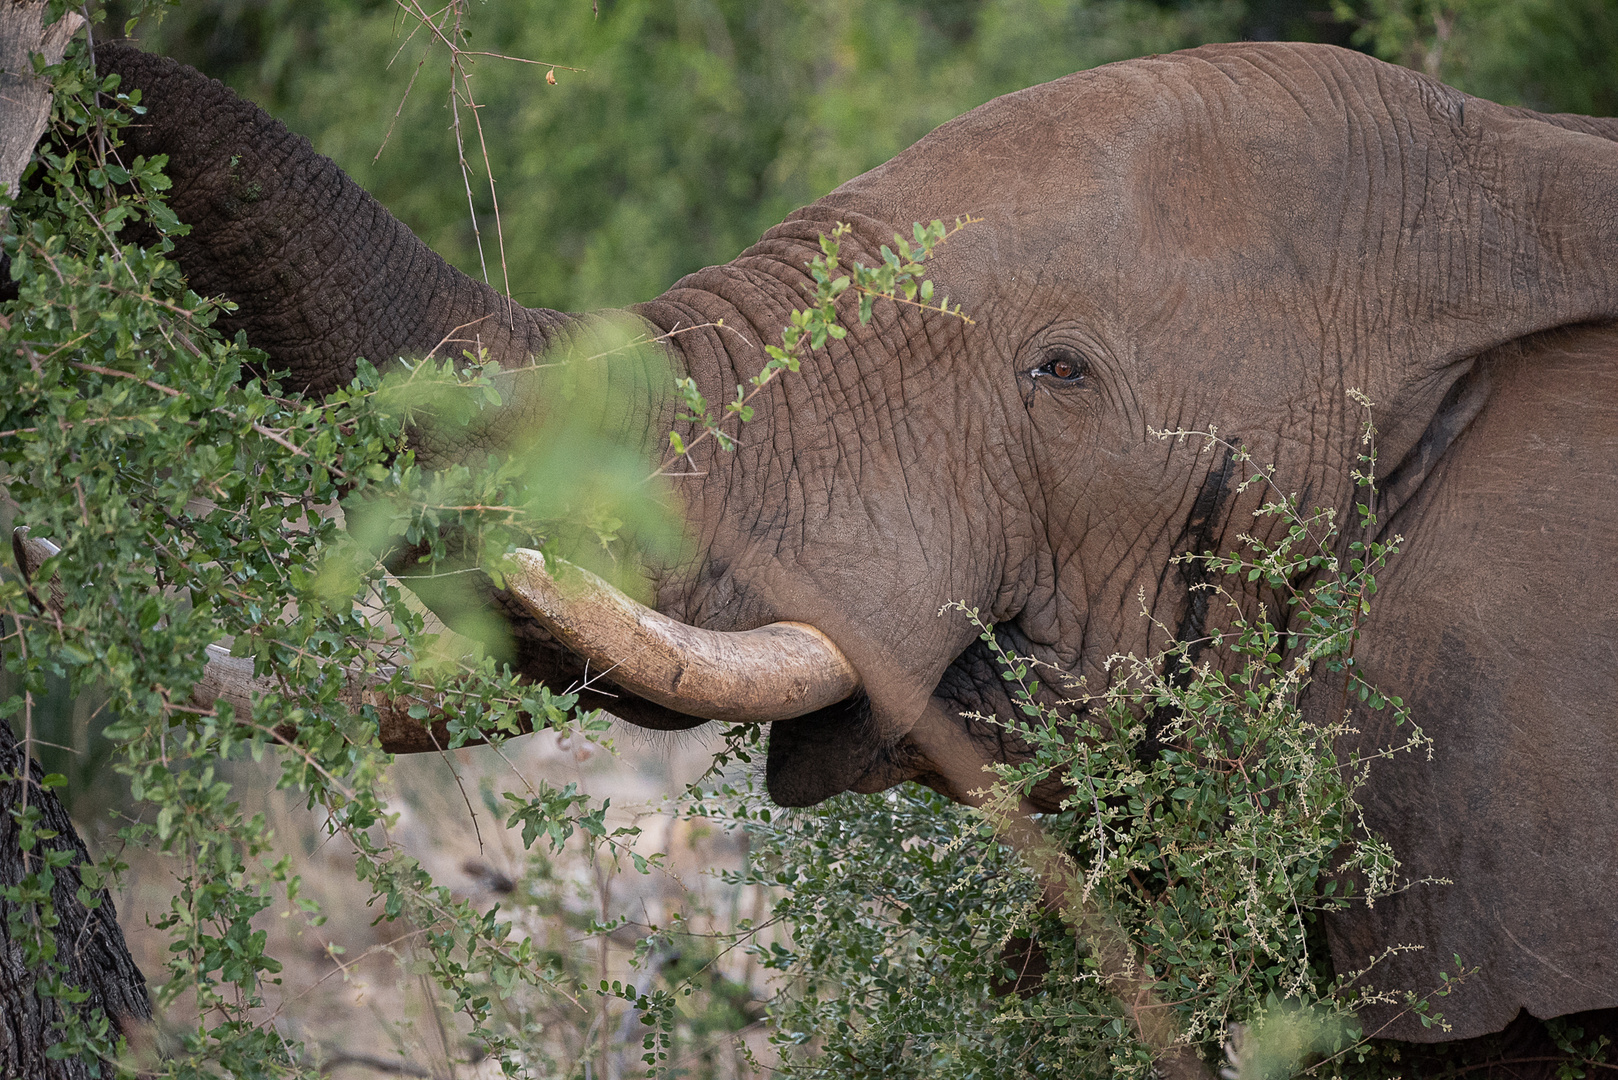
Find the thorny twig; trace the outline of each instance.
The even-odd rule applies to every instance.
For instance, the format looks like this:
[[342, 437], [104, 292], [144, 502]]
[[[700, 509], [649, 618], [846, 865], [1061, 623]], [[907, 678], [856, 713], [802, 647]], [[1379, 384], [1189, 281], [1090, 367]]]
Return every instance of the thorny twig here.
[[[459, 43], [466, 38], [462, 27], [465, 0], [451, 0], [438, 14], [440, 21], [436, 22], [418, 0], [395, 0], [399, 7], [429, 31], [449, 52], [450, 82], [449, 101], [458, 159], [468, 200], [469, 213], [485, 282], [489, 283], [488, 268], [477, 218], [471, 182], [471, 168], [466, 156], [460, 110], [463, 103], [470, 112], [478, 143], [492, 204], [509, 326], [514, 328], [516, 304], [511, 298], [511, 287], [495, 178], [477, 103], [471, 89], [471, 61], [462, 58], [483, 56], [524, 62], [548, 68], [547, 81], [554, 83], [554, 73], [561, 65], [475, 50], [465, 50]], [[415, 80], [414, 73], [405, 93], [406, 98]]]

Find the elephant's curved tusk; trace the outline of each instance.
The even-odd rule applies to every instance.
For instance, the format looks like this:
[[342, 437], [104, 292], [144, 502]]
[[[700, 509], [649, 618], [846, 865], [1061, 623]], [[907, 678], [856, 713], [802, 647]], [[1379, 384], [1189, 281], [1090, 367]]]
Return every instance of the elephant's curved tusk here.
[[519, 570], [506, 574], [506, 587], [564, 645], [599, 668], [602, 674], [624, 690], [683, 714], [730, 722], [764, 722], [798, 717], [841, 701], [860, 688], [858, 673], [836, 645], [810, 624], [785, 621], [738, 632], [708, 631], [667, 617], [635, 601], [589, 571], [561, 562], [559, 583], [538, 551], [519, 549], [514, 557]]

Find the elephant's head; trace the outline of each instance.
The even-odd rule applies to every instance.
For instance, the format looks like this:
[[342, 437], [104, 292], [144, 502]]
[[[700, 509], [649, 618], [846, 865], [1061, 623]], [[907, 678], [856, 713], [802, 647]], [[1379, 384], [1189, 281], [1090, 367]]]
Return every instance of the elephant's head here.
[[[1206, 614], [1172, 556], [1226, 546], [1253, 524], [1254, 495], [1238, 495], [1230, 462], [1152, 433], [1218, 428], [1311, 503], [1349, 509], [1358, 419], [1348, 389], [1376, 402], [1387, 516], [1428, 497], [1449, 449], [1488, 404], [1487, 362], [1541, 332], [1618, 316], [1618, 125], [1504, 109], [1358, 54], [1317, 45], [1221, 45], [1087, 71], [990, 102], [787, 219], [732, 263], [696, 272], [632, 313], [669, 337], [670, 360], [715, 401], [755, 374], [810, 282], [804, 266], [837, 222], [852, 225], [842, 256], [866, 262], [914, 221], [978, 218], [939, 250], [929, 276], [973, 322], [886, 303], [771, 386], [734, 455], [704, 448], [680, 485], [695, 542], [690, 556], [658, 568], [655, 607], [678, 625], [730, 634], [781, 622], [805, 624], [819, 664], [838, 671], [806, 716], [776, 711], [766, 772], [772, 797], [793, 805], [918, 779], [961, 799], [982, 781], [982, 764], [1017, 753], [1004, 734], [961, 714], [1011, 715], [1005, 685], [971, 624], [939, 612], [951, 600], [979, 608], [1013, 647], [1099, 681], [1111, 653], [1160, 649], [1166, 636], [1196, 636]], [[301, 138], [174, 63], [112, 49], [100, 61], [145, 90], [151, 123], [131, 134], [137, 149], [173, 157], [175, 211], [194, 227], [178, 254], [200, 292], [223, 292], [241, 304], [236, 326], [315, 393], [340, 384], [355, 357], [424, 354], [446, 338], [473, 337], [499, 359], [524, 359], [579, 324], [571, 315], [520, 309], [447, 267]], [[571, 681], [595, 645], [535, 620], [532, 607], [490, 587], [485, 598], [511, 622], [525, 670], [537, 679]], [[674, 690], [593, 701], [645, 727], [686, 728], [724, 710]], [[673, 422], [674, 407], [649, 391], [630, 441], [651, 442]]]

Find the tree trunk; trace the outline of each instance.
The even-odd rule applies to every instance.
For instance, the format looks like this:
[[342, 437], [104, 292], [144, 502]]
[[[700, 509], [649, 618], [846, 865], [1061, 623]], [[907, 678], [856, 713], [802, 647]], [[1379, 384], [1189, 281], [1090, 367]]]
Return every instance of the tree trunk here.
[[[82, 903], [80, 866], [90, 859], [61, 802], [43, 786], [40, 765], [27, 759], [9, 724], [0, 721], [0, 1077], [81, 1080], [107, 1073], [92, 1060], [50, 1060], [46, 1051], [61, 1041], [62, 1003], [39, 992], [38, 974], [25, 960], [25, 943], [40, 923], [42, 905], [15, 899], [30, 873], [39, 873], [48, 851], [69, 853], [68, 865], [53, 872], [50, 893], [58, 960], [65, 969], [65, 981], [87, 994], [75, 1010], [92, 1026], [104, 1015], [110, 1036], [131, 1035], [152, 1015], [145, 980], [130, 955], [111, 900], [104, 890], [91, 894], [94, 910]], [[18, 811], [23, 804], [25, 774], [27, 805], [40, 810], [39, 829], [56, 833], [25, 854], [20, 848]]]
[[84, 21], [80, 15], [70, 12], [49, 27], [43, 26], [46, 0], [0, 0], [0, 191], [15, 196], [21, 175], [49, 119], [51, 103], [51, 85], [35, 77], [31, 55], [39, 52], [47, 65], [60, 63], [68, 41]]

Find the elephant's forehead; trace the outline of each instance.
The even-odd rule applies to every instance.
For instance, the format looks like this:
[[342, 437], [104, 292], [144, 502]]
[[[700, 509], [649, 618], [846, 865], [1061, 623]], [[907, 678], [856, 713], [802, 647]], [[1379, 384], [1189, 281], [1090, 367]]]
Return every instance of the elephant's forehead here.
[[1375, 196], [1382, 167], [1372, 164], [1386, 109], [1375, 62], [1339, 50], [1284, 44], [1246, 44], [1107, 65], [997, 99], [943, 126], [891, 161], [851, 181], [827, 197], [828, 203], [898, 224], [967, 215], [985, 218], [985, 228], [962, 239], [976, 265], [1013, 266], [1026, 275], [1060, 262], [1064, 280], [1074, 280], [1073, 254], [1081, 248], [1090, 253], [1082, 262], [1104, 275], [1145, 253], [1206, 262], [1205, 271], [1234, 266], [1233, 253], [1284, 249], [1289, 262], [1296, 257], [1290, 236], [1339, 229], [1346, 203]]

